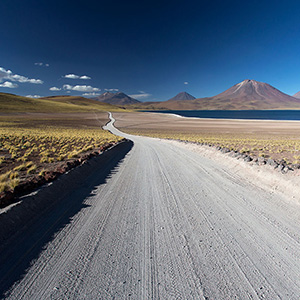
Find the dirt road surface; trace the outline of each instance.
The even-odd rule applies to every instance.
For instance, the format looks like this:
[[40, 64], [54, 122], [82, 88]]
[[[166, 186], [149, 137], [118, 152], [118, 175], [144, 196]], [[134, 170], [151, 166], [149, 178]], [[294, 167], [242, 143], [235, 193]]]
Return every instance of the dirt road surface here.
[[[300, 299], [300, 209], [299, 202], [250, 183], [230, 170], [220, 166], [217, 162], [172, 144], [150, 138], [127, 136], [108, 124], [108, 130], [131, 139], [135, 143], [130, 151], [111, 168], [104, 180], [86, 177], [86, 181], [64, 196], [65, 208], [47, 212], [6, 245], [0, 252], [1, 291], [3, 297], [10, 299], [273, 299]], [[67, 214], [68, 218], [55, 229], [50, 229]], [[82, 199], [75, 202], [78, 207], [74, 209], [73, 204], [74, 199]]]

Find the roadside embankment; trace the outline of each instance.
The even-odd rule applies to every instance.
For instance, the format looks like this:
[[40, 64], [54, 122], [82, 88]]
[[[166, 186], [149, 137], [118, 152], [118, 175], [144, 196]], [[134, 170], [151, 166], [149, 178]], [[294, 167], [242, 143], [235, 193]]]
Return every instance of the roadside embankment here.
[[[91, 185], [95, 178], [102, 178], [97, 182], [105, 181], [105, 179], [111, 171], [133, 146], [132, 141], [124, 140], [114, 145], [108, 145], [101, 154], [91, 158], [87, 157], [84, 159], [73, 161], [68, 167], [75, 167], [70, 170], [65, 169], [66, 173], [62, 175], [59, 171], [54, 171], [48, 176], [48, 181], [54, 181], [49, 184], [44, 185], [39, 189], [29, 195], [21, 197], [17, 202], [0, 210], [0, 242], [2, 243], [20, 229], [29, 224], [34, 219], [48, 209], [52, 209], [56, 205], [64, 207], [65, 203], [59, 202], [68, 194], [75, 193], [82, 188], [82, 182], [87, 182], [86, 178], [90, 178]], [[74, 206], [76, 201], [76, 195], [74, 195]]]
[[261, 158], [250, 160], [242, 154], [206, 145], [201, 145], [194, 143], [171, 140], [161, 140], [167, 143], [172, 144], [185, 149], [188, 151], [193, 151], [208, 159], [215, 161], [220, 167], [220, 171], [225, 170], [229, 170], [251, 185], [269, 190], [271, 194], [275, 193], [279, 193], [289, 201], [300, 203], [300, 191], [299, 185], [300, 169], [293, 169], [287, 166], [279, 165], [275, 162], [271, 163]]
[[4, 191], [0, 193], [0, 208], [3, 208], [19, 200], [18, 198], [33, 191], [44, 184], [49, 183], [57, 179], [60, 175], [64, 174], [70, 170], [84, 163], [90, 159], [100, 154], [118, 143], [118, 142], [114, 143], [110, 142], [103, 145], [97, 150], [87, 152], [82, 154], [77, 158], [70, 159], [66, 161], [54, 163], [42, 174], [37, 174], [33, 176], [28, 176], [21, 182], [12, 190]]

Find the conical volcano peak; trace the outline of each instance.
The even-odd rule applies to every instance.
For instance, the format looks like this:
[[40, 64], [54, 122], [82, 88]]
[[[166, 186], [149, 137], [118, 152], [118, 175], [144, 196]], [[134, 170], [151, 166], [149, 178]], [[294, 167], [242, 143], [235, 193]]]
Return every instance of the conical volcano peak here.
[[186, 92], [181, 92], [172, 98], [167, 101], [170, 101], [185, 100], [194, 100], [195, 98], [195, 97]]
[[257, 80], [248, 79], [246, 79], [241, 82], [236, 85], [252, 84], [264, 84], [264, 83], [256, 81]]
[[101, 95], [105, 96], [109, 96], [113, 95], [113, 93], [106, 91], [108, 92], [105, 92]]
[[243, 98], [245, 101], [262, 100], [266, 100], [271, 103], [278, 102], [290, 101], [294, 100], [294, 99], [278, 90], [272, 86], [266, 83], [261, 82], [254, 80], [247, 79], [233, 86], [227, 90], [222, 93], [217, 95], [212, 98], [219, 99], [227, 99], [227, 100], [238, 99], [241, 101]]
[[141, 102], [129, 96], [122, 92], [113, 93], [108, 91], [100, 95], [91, 99], [96, 100], [103, 102], [115, 105], [126, 105], [139, 103]]

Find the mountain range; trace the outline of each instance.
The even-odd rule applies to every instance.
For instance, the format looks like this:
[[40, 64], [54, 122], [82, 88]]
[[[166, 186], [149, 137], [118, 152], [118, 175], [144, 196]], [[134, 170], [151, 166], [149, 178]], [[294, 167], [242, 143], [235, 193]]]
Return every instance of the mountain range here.
[[36, 99], [29, 98], [5, 93], [0, 93], [0, 112], [12, 112], [23, 111], [30, 112], [55, 111], [59, 112], [72, 111], [109, 110], [114, 111], [122, 109], [157, 110], [253, 110], [276, 109], [300, 109], [300, 91], [293, 96], [289, 96], [269, 84], [247, 79], [233, 86], [216, 96], [196, 99], [191, 95], [185, 92], [181, 92], [167, 101], [155, 102], [141, 102], [121, 92], [116, 93], [106, 92], [92, 99], [88, 99], [80, 96], [52, 96]]
[[288, 95], [280, 91], [271, 85], [253, 80], [246, 79], [223, 92], [213, 97], [200, 98], [192, 100], [176, 100], [176, 96], [167, 101], [159, 102], [146, 102], [131, 106], [132, 108], [139, 109], [146, 109], [153, 110], [157, 109], [178, 110], [240, 110], [289, 109], [300, 109], [300, 99]]

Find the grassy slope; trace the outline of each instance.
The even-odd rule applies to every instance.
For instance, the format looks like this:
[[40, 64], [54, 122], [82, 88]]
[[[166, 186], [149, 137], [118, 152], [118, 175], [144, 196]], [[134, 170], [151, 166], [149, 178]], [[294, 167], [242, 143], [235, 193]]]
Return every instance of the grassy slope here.
[[56, 178], [57, 174], [63, 173], [72, 166], [74, 167], [82, 161], [102, 151], [106, 147], [122, 139], [100, 128], [108, 121], [107, 111], [120, 112], [125, 110], [116, 106], [80, 97], [65, 96], [34, 99], [10, 94], [0, 93], [0, 207], [10, 204], [14, 196], [27, 192], [46, 181]]
[[61, 112], [59, 113], [78, 112], [105, 111], [123, 111], [123, 109], [112, 105], [88, 99], [82, 97], [70, 96], [66, 96], [52, 97], [36, 99], [19, 96], [11, 94], [0, 93], [0, 113], [9, 113], [32, 112], [43, 112], [54, 113]]

